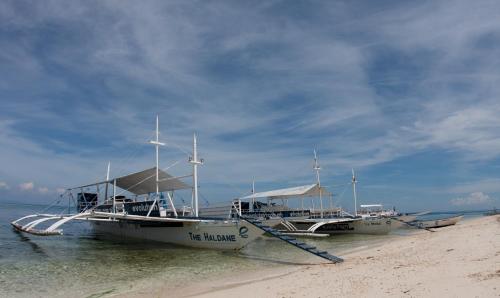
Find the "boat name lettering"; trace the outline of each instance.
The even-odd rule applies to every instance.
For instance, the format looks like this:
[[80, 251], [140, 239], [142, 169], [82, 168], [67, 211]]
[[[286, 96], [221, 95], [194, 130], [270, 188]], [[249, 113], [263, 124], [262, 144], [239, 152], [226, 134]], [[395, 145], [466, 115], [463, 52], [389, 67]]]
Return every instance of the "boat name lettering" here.
[[327, 230], [335, 230], [339, 231], [350, 230], [354, 230], [353, 226], [352, 228], [348, 223], [333, 223], [335, 224], [330, 224], [324, 229]]
[[[148, 212], [151, 207], [151, 205], [149, 204], [140, 204], [142, 205], [132, 206], [132, 212]], [[153, 208], [153, 210], [158, 210], [158, 206], [155, 204]]]
[[98, 208], [97, 210], [101, 212], [112, 213], [112, 208]]
[[207, 233], [203, 233], [203, 238], [201, 234], [195, 234], [191, 232], [189, 232], [189, 234], [190, 240], [195, 241], [205, 241], [226, 242], [236, 242], [236, 236], [234, 235], [216, 235]]
[[242, 226], [241, 228], [240, 226], [239, 233], [240, 237], [244, 238], [248, 238], [248, 228], [244, 226]]
[[203, 240], [201, 239], [201, 235], [199, 234], [194, 234], [190, 232], [189, 233], [190, 240], [199, 241]]

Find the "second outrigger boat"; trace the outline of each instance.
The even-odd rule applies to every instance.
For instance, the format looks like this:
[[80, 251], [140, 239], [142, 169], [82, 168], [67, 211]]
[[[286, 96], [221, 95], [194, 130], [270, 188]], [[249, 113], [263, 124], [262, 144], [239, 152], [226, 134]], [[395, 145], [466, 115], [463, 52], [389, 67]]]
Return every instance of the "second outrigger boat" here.
[[[378, 215], [372, 215], [364, 216], [358, 215], [356, 207], [353, 216], [340, 208], [332, 207], [332, 195], [328, 190], [321, 186], [319, 173], [320, 168], [315, 150], [314, 153], [314, 164], [313, 168], [316, 172], [317, 183], [314, 184], [255, 193], [253, 189], [251, 194], [235, 200], [236, 209], [243, 215], [257, 218], [287, 234], [302, 236], [325, 236], [337, 234], [388, 234], [391, 230], [391, 218]], [[293, 209], [288, 207], [289, 199], [301, 199], [301, 208]], [[353, 187], [354, 205], [357, 206], [356, 179], [353, 172], [352, 183]], [[305, 208], [303, 200], [311, 196], [311, 209]], [[324, 208], [323, 199], [329, 197], [330, 204], [329, 208]], [[319, 210], [314, 207], [314, 197], [319, 198]], [[259, 199], [267, 199], [267, 203], [260, 202]], [[279, 200], [283, 204], [275, 204]]]

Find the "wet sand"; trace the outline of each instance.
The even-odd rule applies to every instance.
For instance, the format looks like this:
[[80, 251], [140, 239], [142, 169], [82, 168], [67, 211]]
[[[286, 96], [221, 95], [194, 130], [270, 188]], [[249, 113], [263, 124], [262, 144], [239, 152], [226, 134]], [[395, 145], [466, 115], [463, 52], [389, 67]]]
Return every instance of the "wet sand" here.
[[372, 248], [342, 255], [346, 262], [338, 264], [297, 265], [266, 269], [261, 271], [229, 276], [221, 276], [218, 280], [197, 281], [194, 285], [170, 288], [161, 286], [161, 281], [139, 287], [117, 296], [125, 297], [314, 297], [500, 297], [500, 216], [491, 216], [464, 221], [454, 226], [437, 229], [434, 233], [423, 231], [405, 237], [401, 237]]

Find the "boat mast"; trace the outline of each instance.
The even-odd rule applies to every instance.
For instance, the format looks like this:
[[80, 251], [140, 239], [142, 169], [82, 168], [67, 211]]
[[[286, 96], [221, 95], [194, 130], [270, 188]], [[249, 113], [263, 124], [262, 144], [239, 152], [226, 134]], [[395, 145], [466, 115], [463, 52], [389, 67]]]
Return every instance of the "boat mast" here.
[[321, 168], [319, 165], [315, 148], [313, 151], [314, 153], [314, 164], [313, 169], [316, 171], [317, 183], [319, 189], [320, 207], [320, 213], [322, 219], [323, 217], [323, 210], [322, 197], [322, 193], [321, 188], [319, 170], [320, 172]]
[[114, 179], [113, 182], [113, 213], [116, 213], [116, 179]]
[[357, 200], [356, 185], [357, 181], [355, 176], [354, 169], [352, 169], [352, 183], [353, 187], [354, 205], [354, 215], [357, 216]]
[[156, 121], [156, 140], [152, 141], [149, 143], [155, 145], [156, 153], [156, 195], [158, 199], [159, 197], [159, 147], [165, 145], [165, 143], [163, 143], [159, 142], [159, 117], [157, 114]]
[[108, 161], [107, 172], [106, 177], [105, 194], [104, 199], [104, 203], [108, 198], [108, 187], [109, 183], [110, 167], [110, 161]]
[[198, 217], [199, 213], [198, 194], [198, 180], [197, 169], [198, 165], [204, 164], [203, 163], [203, 159], [198, 160], [197, 149], [197, 141], [196, 134], [193, 134], [193, 156], [189, 158], [189, 162], [193, 165], [193, 197], [194, 205], [195, 217]]
[[[252, 195], [255, 194], [255, 178], [252, 182], [252, 189], [251, 191]], [[254, 211], [255, 200], [255, 196], [254, 198], [253, 196], [252, 201], [251, 211]]]

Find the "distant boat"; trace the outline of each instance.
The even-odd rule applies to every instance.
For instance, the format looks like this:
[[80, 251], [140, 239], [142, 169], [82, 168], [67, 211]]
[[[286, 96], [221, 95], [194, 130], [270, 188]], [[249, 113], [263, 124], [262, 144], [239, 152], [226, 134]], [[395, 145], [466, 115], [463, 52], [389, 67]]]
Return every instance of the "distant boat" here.
[[411, 225], [415, 225], [417, 227], [426, 229], [429, 228], [437, 228], [449, 226], [454, 225], [458, 222], [463, 218], [463, 215], [460, 215], [451, 217], [432, 220], [417, 220], [410, 223]]
[[392, 220], [392, 224], [391, 229], [397, 229], [403, 227], [408, 227], [408, 223], [416, 220], [418, 216], [420, 216], [429, 213], [428, 211], [417, 213], [403, 213], [397, 212], [394, 207], [392, 210], [385, 210], [381, 204], [371, 204], [367, 205], [360, 205], [360, 210], [356, 213], [360, 216], [365, 218], [372, 217], [378, 217], [389, 218]]
[[500, 209], [493, 208], [493, 209], [488, 211], [483, 214], [486, 216], [490, 216], [500, 214]]

